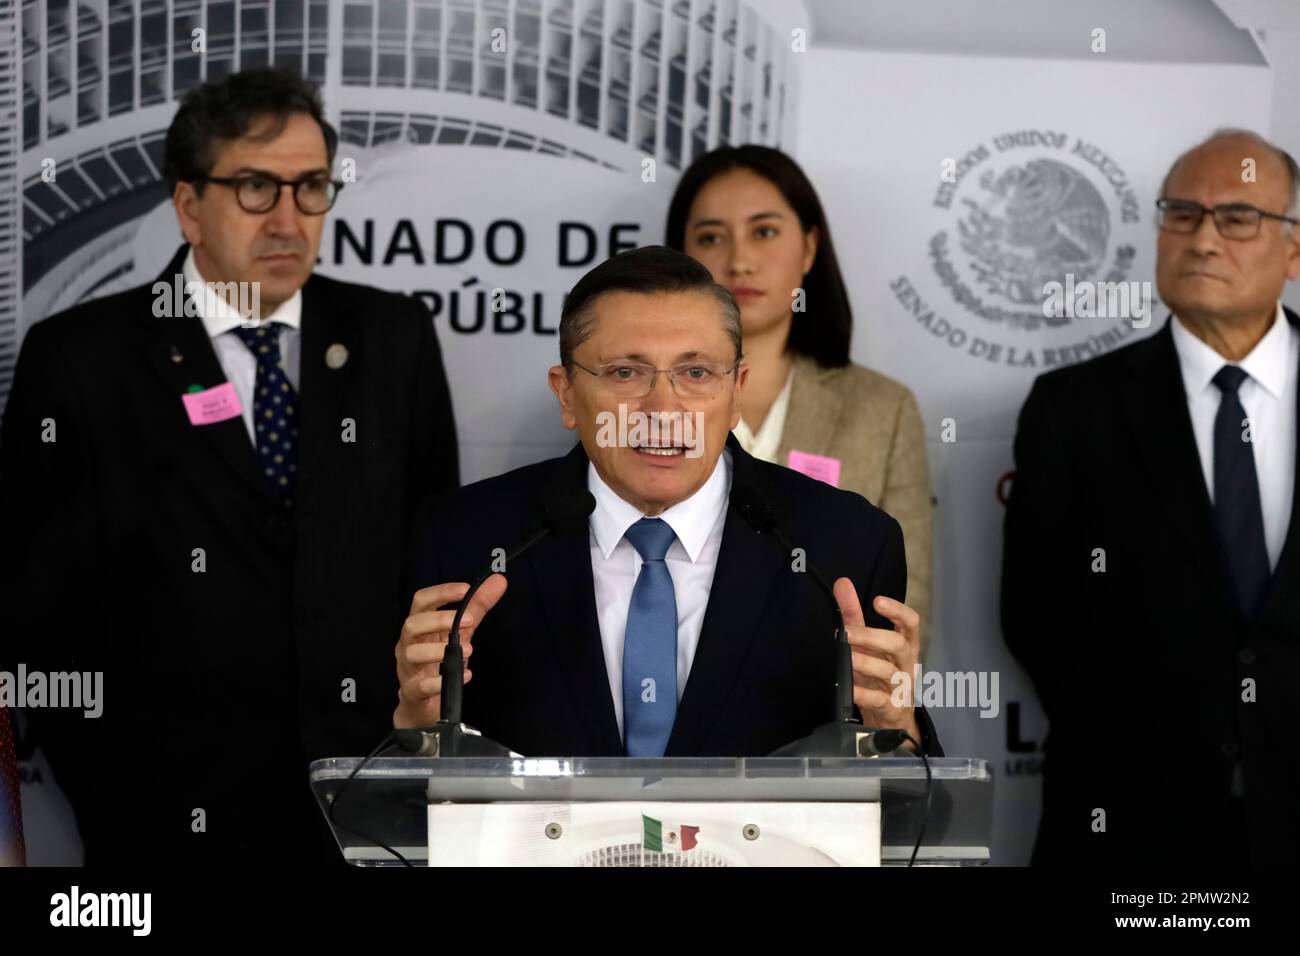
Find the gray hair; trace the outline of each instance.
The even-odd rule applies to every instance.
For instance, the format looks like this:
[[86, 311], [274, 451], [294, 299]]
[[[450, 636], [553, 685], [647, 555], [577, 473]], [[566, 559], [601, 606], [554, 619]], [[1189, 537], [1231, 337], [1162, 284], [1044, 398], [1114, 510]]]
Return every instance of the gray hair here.
[[[1206, 139], [1179, 155], [1170, 166], [1160, 186], [1159, 197], [1164, 198], [1169, 181], [1177, 167], [1189, 153], [1215, 140], [1234, 137], [1241, 137], [1253, 139], [1270, 151], [1283, 162], [1288, 175], [1290, 200], [1286, 210], [1287, 216], [1295, 216], [1300, 207], [1300, 166], [1290, 153], [1274, 144], [1256, 132], [1247, 129], [1226, 127], [1217, 129]], [[1286, 227], [1290, 230], [1294, 226], [1287, 222]]]

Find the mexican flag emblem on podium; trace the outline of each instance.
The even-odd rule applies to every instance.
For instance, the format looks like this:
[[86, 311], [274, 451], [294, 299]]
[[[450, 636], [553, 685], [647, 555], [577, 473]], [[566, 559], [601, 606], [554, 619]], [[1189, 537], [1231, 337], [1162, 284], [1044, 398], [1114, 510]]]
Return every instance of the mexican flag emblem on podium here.
[[682, 824], [668, 824], [643, 814], [643, 848], [648, 851], [667, 852], [677, 852], [688, 851], [696, 846], [699, 827]]

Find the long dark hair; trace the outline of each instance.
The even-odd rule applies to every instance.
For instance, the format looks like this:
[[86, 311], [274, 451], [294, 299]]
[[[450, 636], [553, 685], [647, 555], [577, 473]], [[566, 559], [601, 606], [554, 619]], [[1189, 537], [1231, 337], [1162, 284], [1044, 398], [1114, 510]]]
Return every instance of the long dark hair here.
[[678, 251], [685, 251], [686, 226], [690, 208], [700, 190], [715, 177], [739, 168], [747, 169], [771, 182], [795, 212], [805, 233], [814, 226], [818, 229], [818, 249], [803, 286], [809, 311], [794, 316], [786, 347], [791, 353], [812, 357], [822, 368], [842, 367], [849, 363], [849, 349], [852, 331], [852, 313], [823, 207], [809, 179], [795, 161], [780, 150], [755, 144], [721, 147], [700, 156], [688, 167], [677, 184], [667, 215], [665, 244]]

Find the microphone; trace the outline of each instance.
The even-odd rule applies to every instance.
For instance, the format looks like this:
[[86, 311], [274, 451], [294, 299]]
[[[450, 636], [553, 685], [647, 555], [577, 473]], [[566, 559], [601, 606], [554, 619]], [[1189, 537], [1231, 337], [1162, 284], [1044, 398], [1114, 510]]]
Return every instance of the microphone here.
[[581, 530], [586, 524], [596, 505], [595, 497], [584, 487], [552, 498], [543, 507], [544, 520], [551, 531], [564, 533]]
[[[864, 727], [858, 716], [853, 699], [852, 651], [840, 606], [831, 586], [815, 566], [809, 561], [806, 566], [819, 590], [827, 597], [836, 621], [835, 640], [835, 720], [817, 728], [808, 736], [778, 749], [770, 756], [844, 756], [877, 757], [899, 748], [907, 737], [901, 732]], [[793, 546], [777, 525], [777, 511], [756, 486], [747, 482], [733, 482], [731, 502], [743, 519], [756, 531], [771, 538], [788, 556], [793, 550]]]
[[[511, 755], [507, 749], [485, 738], [476, 730], [461, 724], [464, 681], [464, 657], [459, 634], [462, 618], [474, 595], [485, 581], [496, 572], [490, 565], [472, 584], [457, 609], [439, 670], [442, 680], [440, 720], [428, 728], [395, 731], [396, 742], [404, 749], [418, 756], [482, 756]], [[595, 507], [595, 499], [585, 487], [552, 494], [540, 503], [542, 525], [505, 557], [506, 567], [535, 544], [552, 533], [564, 533], [582, 529]]]
[[[417, 757], [517, 757], [522, 756], [485, 737], [477, 729], [461, 724], [464, 660], [459, 638], [459, 627], [464, 610], [479, 587], [495, 572], [490, 567], [471, 586], [454, 618], [447, 649], [440, 670], [443, 680], [441, 720], [426, 728], [394, 730], [369, 755], [359, 762], [330, 800], [328, 818], [333, 829], [345, 829], [383, 848], [404, 865], [411, 866], [410, 862], [393, 848], [357, 829], [339, 824], [337, 817], [338, 807], [357, 775], [376, 757], [393, 745]], [[552, 494], [541, 502], [542, 526], [507, 555], [507, 565], [548, 534], [581, 529], [595, 507], [595, 499], [584, 487]]]

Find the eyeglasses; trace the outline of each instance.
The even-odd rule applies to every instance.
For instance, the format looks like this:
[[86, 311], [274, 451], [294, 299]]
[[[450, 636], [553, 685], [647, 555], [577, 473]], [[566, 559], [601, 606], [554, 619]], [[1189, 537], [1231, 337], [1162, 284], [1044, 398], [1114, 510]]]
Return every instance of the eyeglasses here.
[[684, 362], [667, 369], [658, 369], [648, 364], [628, 362], [616, 362], [604, 364], [597, 369], [589, 369], [574, 361], [575, 366], [597, 377], [602, 387], [615, 396], [622, 398], [641, 398], [653, 392], [658, 373], [667, 372], [674, 391], [681, 397], [704, 398], [716, 396], [720, 391], [727, 376], [739, 366], [739, 362], [729, 367], [717, 362]]
[[1268, 212], [1247, 204], [1239, 203], [1226, 204], [1208, 208], [1192, 201], [1172, 199], [1160, 199], [1155, 203], [1159, 211], [1158, 224], [1161, 229], [1180, 234], [1191, 234], [1198, 230], [1205, 215], [1211, 214], [1217, 230], [1223, 238], [1233, 240], [1249, 240], [1258, 236], [1263, 218], [1280, 220], [1295, 225], [1300, 220]]
[[270, 212], [278, 203], [282, 188], [288, 186], [292, 188], [295, 205], [305, 215], [322, 215], [332, 207], [344, 183], [318, 174], [311, 174], [292, 181], [280, 179], [271, 175], [258, 173], [231, 177], [200, 176], [197, 181], [208, 182], [234, 188], [237, 201], [246, 212], [258, 214]]

